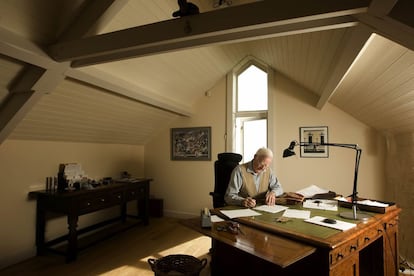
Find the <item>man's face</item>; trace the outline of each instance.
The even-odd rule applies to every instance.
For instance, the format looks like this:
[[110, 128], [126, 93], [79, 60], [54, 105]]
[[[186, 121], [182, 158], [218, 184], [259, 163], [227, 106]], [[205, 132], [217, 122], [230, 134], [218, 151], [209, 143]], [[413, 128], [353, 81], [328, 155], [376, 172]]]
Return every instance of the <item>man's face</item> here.
[[271, 165], [272, 159], [271, 157], [260, 156], [256, 156], [254, 157], [253, 168], [256, 173], [258, 173], [265, 170], [266, 169]]

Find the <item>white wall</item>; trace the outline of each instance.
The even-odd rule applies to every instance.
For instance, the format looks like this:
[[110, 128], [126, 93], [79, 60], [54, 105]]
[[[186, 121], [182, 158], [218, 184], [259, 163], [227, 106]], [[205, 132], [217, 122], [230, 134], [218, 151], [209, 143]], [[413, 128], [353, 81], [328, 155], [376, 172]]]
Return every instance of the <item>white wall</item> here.
[[313, 184], [323, 187], [344, 195], [348, 195], [352, 193], [355, 163], [355, 150], [333, 147], [329, 147], [329, 158], [299, 158], [300, 154], [299, 147], [295, 148], [296, 156], [282, 159], [283, 150], [289, 146], [290, 141], [295, 140], [299, 141], [299, 127], [308, 126], [328, 126], [328, 138], [330, 143], [343, 143], [358, 144], [362, 149], [362, 154], [359, 171], [358, 184], [359, 196], [384, 200], [385, 176], [385, 145], [384, 138], [373, 129], [365, 125], [329, 103], [321, 111], [313, 106], [317, 98], [305, 89], [297, 85], [282, 75], [276, 74], [275, 80], [276, 94], [275, 98], [276, 114], [276, 130], [274, 136], [276, 140], [276, 170], [285, 189], [294, 191]]
[[[329, 142], [358, 143], [363, 149], [360, 171], [359, 187], [360, 195], [372, 198], [383, 198], [384, 180], [384, 172], [383, 139], [372, 129], [361, 123], [332, 105], [328, 104], [323, 110], [319, 110], [314, 107], [316, 97], [312, 94], [281, 75], [276, 73], [275, 78], [276, 93], [274, 99], [276, 108], [275, 115], [275, 158], [273, 166], [285, 190], [292, 191], [314, 184], [346, 195], [352, 193], [353, 176], [355, 155], [354, 151], [338, 148], [330, 148], [329, 158], [299, 158], [293, 157], [286, 159], [281, 158], [282, 153], [292, 139], [299, 140], [299, 127], [325, 125], [329, 127]], [[226, 84], [224, 78], [211, 91], [212, 97], [205, 97], [197, 103], [196, 114], [191, 118], [178, 120], [172, 127], [212, 126], [212, 161], [170, 161], [170, 130], [166, 129], [157, 137], [146, 145], [146, 154], [145, 159], [147, 176], [154, 177], [152, 191], [156, 196], [164, 198], [166, 214], [182, 216], [189, 215], [196, 215], [203, 206], [212, 206], [212, 200], [208, 193], [214, 189], [214, 173], [213, 166], [218, 154], [225, 150], [225, 94]]]
[[[36, 205], [34, 200], [28, 200], [27, 196], [32, 186], [44, 186], [45, 177], [57, 175], [58, 167], [60, 163], [76, 162], [81, 164], [86, 173], [91, 177], [101, 178], [107, 176], [118, 177], [121, 171], [129, 171], [135, 176], [144, 176], [144, 146], [139, 146], [73, 143], [26, 141], [6, 140], [0, 147], [0, 183], [1, 187], [0, 200], [0, 218], [1, 222], [0, 233], [0, 268], [17, 262], [35, 255], [35, 217]], [[46, 235], [48, 238], [60, 236], [67, 233], [66, 219], [61, 218], [48, 222]], [[81, 216], [79, 223], [79, 228], [90, 224], [104, 214], [102, 212], [95, 215]], [[115, 210], [107, 210], [111, 213]]]

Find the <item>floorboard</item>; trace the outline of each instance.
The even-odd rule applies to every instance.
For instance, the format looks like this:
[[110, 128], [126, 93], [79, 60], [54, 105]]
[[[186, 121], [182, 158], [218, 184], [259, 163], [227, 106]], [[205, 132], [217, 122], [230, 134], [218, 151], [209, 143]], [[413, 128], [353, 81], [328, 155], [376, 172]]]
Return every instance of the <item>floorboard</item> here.
[[[211, 246], [211, 239], [200, 234], [180, 224], [177, 219], [169, 218], [151, 218], [149, 226], [140, 226], [132, 228], [86, 249], [82, 251], [78, 254], [78, 259], [74, 262], [66, 264], [63, 256], [51, 254], [44, 256], [37, 256], [7, 268], [0, 270], [0, 275], [56, 275], [60, 276], [69, 275], [115, 275], [119, 276], [134, 275], [154, 275], [147, 261], [150, 257], [157, 259], [172, 254], [186, 254], [194, 256], [200, 259], [205, 258], [209, 259], [208, 252]], [[200, 274], [202, 276], [210, 275], [209, 263]]]

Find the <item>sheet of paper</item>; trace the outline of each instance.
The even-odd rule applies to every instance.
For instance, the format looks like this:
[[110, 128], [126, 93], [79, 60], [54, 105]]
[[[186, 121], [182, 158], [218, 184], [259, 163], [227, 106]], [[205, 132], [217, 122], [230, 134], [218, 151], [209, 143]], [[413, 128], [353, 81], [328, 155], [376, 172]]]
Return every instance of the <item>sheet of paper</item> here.
[[261, 211], [263, 211], [271, 213], [277, 213], [285, 210], [289, 208], [288, 207], [280, 205], [275, 205], [271, 206], [267, 205], [261, 205], [254, 208], [253, 209]]
[[337, 219], [335, 224], [326, 223], [322, 221], [326, 218], [325, 217], [319, 216], [315, 216], [311, 218], [304, 221], [307, 222], [315, 224], [332, 228], [343, 231], [345, 231], [352, 228], [356, 226], [356, 224], [343, 221]]
[[218, 222], [225, 221], [223, 219], [216, 215], [211, 215], [210, 220], [211, 218], [211, 222]]
[[330, 191], [319, 187], [315, 185], [311, 185], [311, 186], [305, 188], [297, 191], [295, 192], [301, 194], [306, 198], [310, 198], [315, 195], [318, 194], [324, 193], [328, 193]]
[[283, 215], [283, 217], [295, 218], [304, 219], [309, 219], [310, 217], [310, 211], [304, 210], [286, 209]]
[[303, 207], [305, 208], [318, 209], [323, 210], [336, 211], [338, 210], [337, 201], [335, 200], [318, 199], [312, 200], [314, 199], [309, 199], [303, 202]]
[[246, 208], [246, 209], [227, 210], [220, 210], [221, 214], [222, 213], [231, 219], [239, 217], [257, 216], [261, 215], [261, 214], [251, 209]]

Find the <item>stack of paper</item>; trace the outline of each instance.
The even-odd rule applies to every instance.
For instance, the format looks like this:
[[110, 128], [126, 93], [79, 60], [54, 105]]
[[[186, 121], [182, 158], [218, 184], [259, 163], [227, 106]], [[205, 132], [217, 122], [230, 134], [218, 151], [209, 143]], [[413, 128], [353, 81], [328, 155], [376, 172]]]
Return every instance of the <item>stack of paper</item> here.
[[241, 217], [257, 216], [261, 214], [251, 209], [236, 209], [234, 210], [221, 210], [220, 212], [222, 213], [230, 219]]
[[261, 211], [263, 211], [271, 213], [277, 213], [285, 210], [289, 208], [288, 207], [280, 205], [272, 205], [274, 206], [266, 205], [261, 205], [254, 208], [253, 209]]

